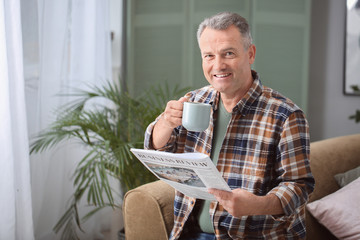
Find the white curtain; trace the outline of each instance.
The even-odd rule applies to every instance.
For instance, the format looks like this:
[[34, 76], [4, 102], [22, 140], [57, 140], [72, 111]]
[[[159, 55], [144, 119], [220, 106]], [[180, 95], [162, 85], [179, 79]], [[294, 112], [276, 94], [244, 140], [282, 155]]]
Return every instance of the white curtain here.
[[[59, 93], [66, 93], [74, 88], [84, 89], [87, 84], [100, 84], [107, 80], [111, 80], [111, 65], [109, 17], [109, 4], [107, 0], [22, 0], [23, 12], [23, 32], [28, 32], [24, 45], [29, 48], [25, 50], [26, 72], [26, 90], [29, 133], [31, 137], [46, 127], [55, 119], [54, 109], [70, 101], [70, 97], [58, 97]], [[73, 191], [72, 178], [75, 166], [84, 154], [84, 149], [73, 143], [68, 142], [50, 151], [31, 156], [31, 175], [33, 208], [35, 236], [38, 240], [56, 239], [52, 229], [68, 207], [69, 199]], [[100, 231], [109, 227], [111, 218], [110, 210], [95, 215], [84, 227], [86, 233], [80, 239], [90, 239], [101, 238]], [[84, 201], [80, 209], [81, 214], [89, 211]]]
[[30, 183], [30, 173], [28, 149], [24, 87], [22, 40], [20, 10], [20, 4], [19, 0], [1, 0], [0, 3], [0, 123], [1, 127], [0, 138], [1, 165], [0, 184], [0, 239], [22, 239], [20, 240], [34, 239], [32, 215]]

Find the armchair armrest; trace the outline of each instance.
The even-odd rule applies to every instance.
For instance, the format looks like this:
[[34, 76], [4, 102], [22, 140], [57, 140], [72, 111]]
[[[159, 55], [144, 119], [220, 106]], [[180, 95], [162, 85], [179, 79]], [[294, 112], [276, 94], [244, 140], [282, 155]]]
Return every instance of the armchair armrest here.
[[173, 214], [173, 207], [175, 192], [172, 187], [162, 181], [159, 180], [154, 182], [146, 184], [129, 191], [125, 195], [123, 205], [123, 211], [126, 240], [141, 239], [152, 239], [156, 240], [167, 239], [173, 226], [174, 217]]

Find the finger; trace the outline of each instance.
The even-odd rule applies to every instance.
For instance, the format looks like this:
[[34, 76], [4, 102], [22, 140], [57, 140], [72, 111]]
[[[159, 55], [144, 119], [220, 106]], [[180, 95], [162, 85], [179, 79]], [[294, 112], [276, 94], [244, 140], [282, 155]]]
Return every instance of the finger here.
[[209, 193], [214, 195], [217, 199], [220, 199], [224, 201], [224, 200], [228, 200], [231, 199], [233, 193], [231, 192], [210, 188], [212, 189], [208, 189], [208, 191]]
[[182, 108], [178, 108], [182, 106], [170, 105], [165, 109], [165, 113], [171, 117], [177, 118], [181, 118], [182, 116]]
[[164, 112], [163, 114], [163, 118], [165, 121], [165, 122], [169, 127], [174, 128], [180, 125], [181, 125], [182, 119], [182, 103], [179, 103], [181, 102], [174, 100], [172, 100], [168, 102]]
[[188, 101], [189, 100], [185, 97], [181, 97], [178, 101], [179, 101], [183, 103]]
[[174, 110], [178, 111], [182, 111], [183, 107], [183, 102], [179, 100], [178, 101], [174, 100], [170, 101], [169, 101], [167, 105], [168, 108]]
[[183, 103], [187, 101], [188, 101], [186, 97], [182, 97], [178, 100], [172, 100], [168, 102], [164, 112], [164, 114], [163, 116], [168, 125], [172, 127], [176, 127], [182, 124], [182, 123]]
[[176, 116], [176, 113], [174, 117], [174, 113], [171, 113], [171, 111], [168, 111], [164, 113], [163, 117], [164, 119], [168, 124], [170, 126], [173, 128], [177, 127], [177, 126], [181, 125], [182, 120], [181, 116]]

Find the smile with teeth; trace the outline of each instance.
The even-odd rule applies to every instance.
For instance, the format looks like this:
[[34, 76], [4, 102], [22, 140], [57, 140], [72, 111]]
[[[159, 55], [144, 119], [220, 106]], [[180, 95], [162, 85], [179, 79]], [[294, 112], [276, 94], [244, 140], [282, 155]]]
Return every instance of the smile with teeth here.
[[218, 78], [222, 78], [227, 77], [231, 75], [230, 73], [225, 73], [227, 74], [215, 74], [214, 76]]

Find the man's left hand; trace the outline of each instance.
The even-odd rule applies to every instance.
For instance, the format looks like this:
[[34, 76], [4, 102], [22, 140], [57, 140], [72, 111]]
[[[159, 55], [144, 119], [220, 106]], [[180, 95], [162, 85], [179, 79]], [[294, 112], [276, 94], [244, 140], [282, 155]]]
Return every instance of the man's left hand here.
[[280, 200], [274, 194], [270, 194], [265, 196], [258, 196], [245, 190], [239, 188], [233, 190], [230, 192], [225, 191], [216, 189], [209, 189], [208, 192], [214, 195], [217, 200], [229, 213], [235, 217], [240, 217], [250, 215], [265, 215], [269, 214], [274, 215], [279, 214], [283, 214], [283, 211]]

